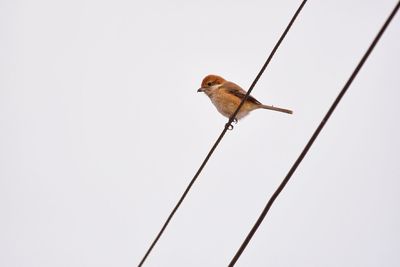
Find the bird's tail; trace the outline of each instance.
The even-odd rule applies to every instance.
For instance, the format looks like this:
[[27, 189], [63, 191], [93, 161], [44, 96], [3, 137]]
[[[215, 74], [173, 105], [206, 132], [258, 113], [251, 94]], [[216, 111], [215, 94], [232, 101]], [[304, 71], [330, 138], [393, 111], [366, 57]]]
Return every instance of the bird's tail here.
[[261, 108], [271, 110], [277, 111], [290, 114], [293, 114], [293, 111], [291, 110], [281, 108], [268, 105], [260, 105]]

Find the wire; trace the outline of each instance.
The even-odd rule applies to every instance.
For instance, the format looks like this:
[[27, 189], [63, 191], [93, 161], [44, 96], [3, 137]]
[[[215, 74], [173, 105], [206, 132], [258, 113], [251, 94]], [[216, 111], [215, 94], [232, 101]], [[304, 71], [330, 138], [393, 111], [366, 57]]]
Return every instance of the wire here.
[[279, 195], [289, 181], [291, 177], [304, 158], [326, 123], [334, 111], [344, 95], [357, 75], [386, 29], [395, 15], [398, 10], [400, 6], [400, 0], [391, 13], [382, 27], [358, 64], [348, 80], [339, 94], [324, 117], [315, 131], [299, 156], [279, 186], [270, 198], [255, 224], [238, 250], [230, 262], [229, 267], [233, 267], [243, 252], [253, 236], [261, 224], [275, 200]]
[[198, 170], [190, 182], [179, 200], [173, 209], [159, 232], [154, 240], [151, 244], [137, 267], [141, 267], [165, 230], [169, 223], [172, 218], [182, 203], [188, 193], [210, 158], [214, 151], [217, 147], [227, 131], [230, 127], [236, 116], [239, 110], [248, 97], [261, 76], [265, 70], [272, 59], [278, 48], [288, 32], [298, 15], [307, 1], [308, 0], [303, 0], [301, 4], [295, 13], [284, 31], [278, 41], [275, 45], [269, 56], [251, 85], [245, 96], [236, 110], [232, 115], [226, 124], [223, 130], [209, 152], [200, 166]]

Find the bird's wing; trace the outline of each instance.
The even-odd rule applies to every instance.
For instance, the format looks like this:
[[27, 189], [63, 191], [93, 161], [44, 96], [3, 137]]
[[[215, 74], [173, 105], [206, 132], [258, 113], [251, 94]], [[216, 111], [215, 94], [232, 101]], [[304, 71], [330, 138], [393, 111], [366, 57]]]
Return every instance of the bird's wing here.
[[[246, 93], [241, 87], [236, 84], [232, 82], [225, 82], [223, 86], [226, 91], [231, 94], [241, 99], [242, 99], [245, 97]], [[256, 99], [250, 95], [249, 95], [247, 99], [247, 101], [249, 101], [257, 105], [261, 105], [261, 103]]]

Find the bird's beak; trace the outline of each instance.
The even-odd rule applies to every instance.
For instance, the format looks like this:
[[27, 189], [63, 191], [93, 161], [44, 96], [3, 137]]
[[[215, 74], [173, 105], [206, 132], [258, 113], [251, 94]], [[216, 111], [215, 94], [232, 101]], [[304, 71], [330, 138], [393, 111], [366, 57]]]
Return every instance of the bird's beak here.
[[204, 88], [200, 88], [196, 91], [199, 92], [204, 92]]

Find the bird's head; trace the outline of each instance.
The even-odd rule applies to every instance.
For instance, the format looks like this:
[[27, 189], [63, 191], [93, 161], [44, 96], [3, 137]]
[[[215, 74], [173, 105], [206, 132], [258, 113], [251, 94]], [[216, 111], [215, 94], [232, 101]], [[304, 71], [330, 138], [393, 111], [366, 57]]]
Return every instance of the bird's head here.
[[207, 94], [207, 95], [211, 93], [212, 91], [216, 89], [227, 80], [217, 75], [207, 75], [203, 80], [201, 84], [201, 87], [196, 91], [199, 92], [203, 92]]

